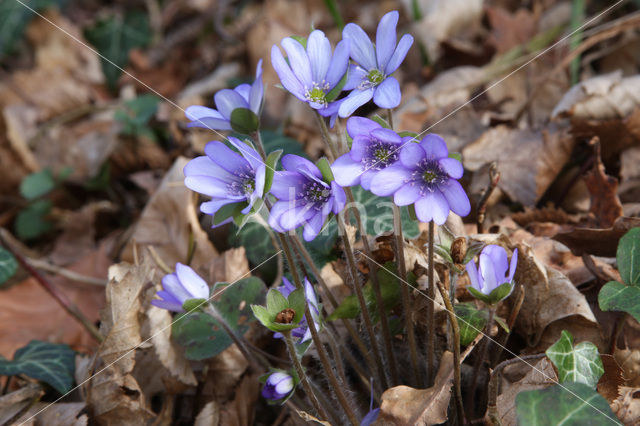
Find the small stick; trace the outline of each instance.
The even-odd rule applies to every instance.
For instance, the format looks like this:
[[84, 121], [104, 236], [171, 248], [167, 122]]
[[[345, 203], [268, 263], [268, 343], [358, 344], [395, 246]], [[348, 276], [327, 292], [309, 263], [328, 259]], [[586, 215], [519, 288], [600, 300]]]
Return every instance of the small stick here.
[[430, 387], [433, 375], [435, 344], [435, 305], [434, 264], [434, 243], [435, 225], [433, 221], [429, 221], [428, 238], [428, 275], [429, 285], [427, 290], [428, 300], [427, 305], [427, 381], [426, 385]]
[[494, 161], [490, 166], [489, 171], [489, 185], [482, 194], [481, 198], [478, 204], [477, 213], [477, 227], [478, 233], [484, 233], [484, 224], [486, 212], [487, 205], [489, 198], [495, 189], [499, 181], [500, 177], [500, 173], [497, 169], [497, 165]]
[[109, 282], [105, 279], [97, 278], [84, 275], [78, 273], [58, 266], [42, 260], [24, 257], [25, 261], [32, 266], [37, 269], [56, 274], [77, 282], [105, 287]]

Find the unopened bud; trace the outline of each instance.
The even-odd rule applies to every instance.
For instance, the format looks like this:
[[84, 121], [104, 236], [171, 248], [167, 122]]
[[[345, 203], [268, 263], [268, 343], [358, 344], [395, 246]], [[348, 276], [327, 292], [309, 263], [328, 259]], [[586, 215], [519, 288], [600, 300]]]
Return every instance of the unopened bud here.
[[452, 241], [450, 254], [455, 264], [462, 264], [466, 255], [467, 249], [467, 242], [465, 237], [459, 237]]
[[277, 323], [288, 324], [292, 323], [293, 320], [295, 316], [295, 310], [291, 309], [292, 308], [288, 308], [283, 310], [277, 314], [275, 319]]

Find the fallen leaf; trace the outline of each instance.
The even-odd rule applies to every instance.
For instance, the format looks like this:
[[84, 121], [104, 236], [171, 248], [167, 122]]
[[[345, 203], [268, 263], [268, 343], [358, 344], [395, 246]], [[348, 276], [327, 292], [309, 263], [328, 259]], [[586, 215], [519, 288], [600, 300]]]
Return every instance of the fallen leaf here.
[[194, 422], [194, 426], [218, 426], [220, 423], [220, 409], [219, 404], [215, 401], [211, 401], [204, 406], [196, 417]]
[[89, 418], [87, 414], [81, 414], [82, 411], [86, 409], [86, 403], [80, 402], [56, 403], [52, 404], [44, 402], [39, 402], [32, 405], [28, 411], [15, 421], [19, 424], [33, 426], [41, 425], [54, 426], [87, 426]]
[[626, 386], [640, 387], [640, 350], [633, 348], [628, 348], [624, 349], [616, 349], [614, 353], [614, 357], [620, 367], [622, 368], [624, 377], [626, 381]]
[[514, 201], [518, 201], [526, 206], [533, 206], [537, 202], [554, 180], [569, 159], [574, 145], [574, 140], [565, 129], [550, 128], [542, 132], [514, 129], [501, 125], [487, 131], [477, 140], [462, 150], [463, 163], [466, 169], [473, 171], [477, 171], [485, 165], [495, 161], [501, 176], [498, 186]]
[[434, 384], [430, 389], [416, 389], [406, 386], [398, 386], [388, 389], [383, 393], [379, 419], [376, 424], [384, 425], [388, 424], [401, 425], [424, 425], [439, 424], [445, 422], [448, 418], [447, 414], [453, 381], [453, 354], [447, 351], [443, 353]]
[[611, 228], [603, 229], [577, 228], [571, 231], [556, 234], [553, 238], [570, 248], [573, 254], [579, 256], [585, 253], [596, 256], [611, 257], [615, 257], [619, 240], [629, 229], [640, 226], [640, 218], [626, 217], [624, 216], [617, 219]]
[[621, 394], [616, 400], [610, 403], [611, 408], [613, 412], [623, 423], [626, 426], [638, 425], [640, 422], [640, 388], [626, 387], [620, 388]]
[[620, 393], [620, 389], [625, 383], [625, 381], [622, 368], [618, 364], [616, 360], [612, 355], [606, 354], [599, 354], [604, 367], [604, 373], [597, 384], [597, 391], [611, 403], [619, 397]]
[[220, 418], [220, 424], [227, 426], [249, 426], [254, 424], [256, 403], [259, 395], [259, 383], [256, 375], [246, 375], [235, 388], [235, 394], [233, 400], [223, 405], [221, 409]]
[[601, 161], [599, 141], [596, 139], [595, 158], [593, 169], [586, 174], [584, 178], [586, 184], [589, 191], [591, 200], [590, 213], [594, 215], [599, 226], [603, 228], [612, 226], [617, 219], [622, 216], [622, 205], [617, 195], [618, 183], [617, 179], [605, 173], [605, 168]]
[[207, 265], [217, 254], [206, 233], [201, 227], [198, 220], [194, 200], [194, 194], [184, 184], [183, 168], [188, 162], [188, 158], [178, 157], [165, 176], [160, 186], [153, 195], [145, 207], [140, 218], [136, 224], [132, 235], [121, 255], [122, 260], [133, 262], [133, 250], [134, 244], [143, 246], [148, 245], [154, 247], [160, 258], [171, 268], [178, 262], [186, 262], [189, 249], [190, 233], [193, 233], [193, 239], [196, 247], [191, 264], [196, 269], [203, 265]]
[[28, 408], [32, 404], [34, 400], [38, 399], [44, 395], [44, 390], [40, 384], [36, 383], [29, 383], [25, 386], [24, 386], [19, 389], [0, 397], [0, 424], [6, 424], [24, 410]]
[[492, 30], [488, 40], [496, 49], [496, 54], [501, 54], [506, 52], [513, 48], [529, 41], [535, 34], [537, 30], [536, 19], [533, 13], [526, 9], [521, 8], [512, 13], [500, 7], [495, 7], [489, 6], [485, 8], [485, 12]]

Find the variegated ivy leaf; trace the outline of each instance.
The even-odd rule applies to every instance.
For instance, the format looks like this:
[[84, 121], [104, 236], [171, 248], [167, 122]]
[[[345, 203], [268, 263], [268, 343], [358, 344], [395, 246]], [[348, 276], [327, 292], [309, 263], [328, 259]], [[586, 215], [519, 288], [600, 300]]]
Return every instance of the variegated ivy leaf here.
[[598, 352], [597, 346], [590, 342], [581, 342], [573, 347], [573, 336], [567, 331], [563, 329], [561, 337], [558, 341], [548, 348], [546, 352], [547, 357], [553, 362], [558, 371], [558, 376], [561, 383], [568, 382], [576, 382], [583, 383], [593, 388], [595, 388], [600, 378], [604, 372], [603, 364]]

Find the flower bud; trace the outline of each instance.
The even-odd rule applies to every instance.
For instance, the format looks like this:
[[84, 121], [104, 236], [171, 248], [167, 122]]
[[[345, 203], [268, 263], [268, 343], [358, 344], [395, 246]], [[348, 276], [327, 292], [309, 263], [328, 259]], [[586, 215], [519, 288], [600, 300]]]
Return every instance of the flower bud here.
[[294, 388], [294, 382], [293, 377], [283, 372], [275, 372], [268, 377], [262, 390], [262, 396], [267, 399], [276, 401], [286, 397], [291, 393]]
[[289, 324], [292, 323], [296, 313], [293, 309], [289, 308], [283, 310], [276, 315], [275, 321], [279, 323], [285, 324]]
[[458, 237], [452, 242], [450, 251], [451, 257], [455, 264], [462, 264], [466, 255], [467, 249], [467, 241], [465, 237]]

